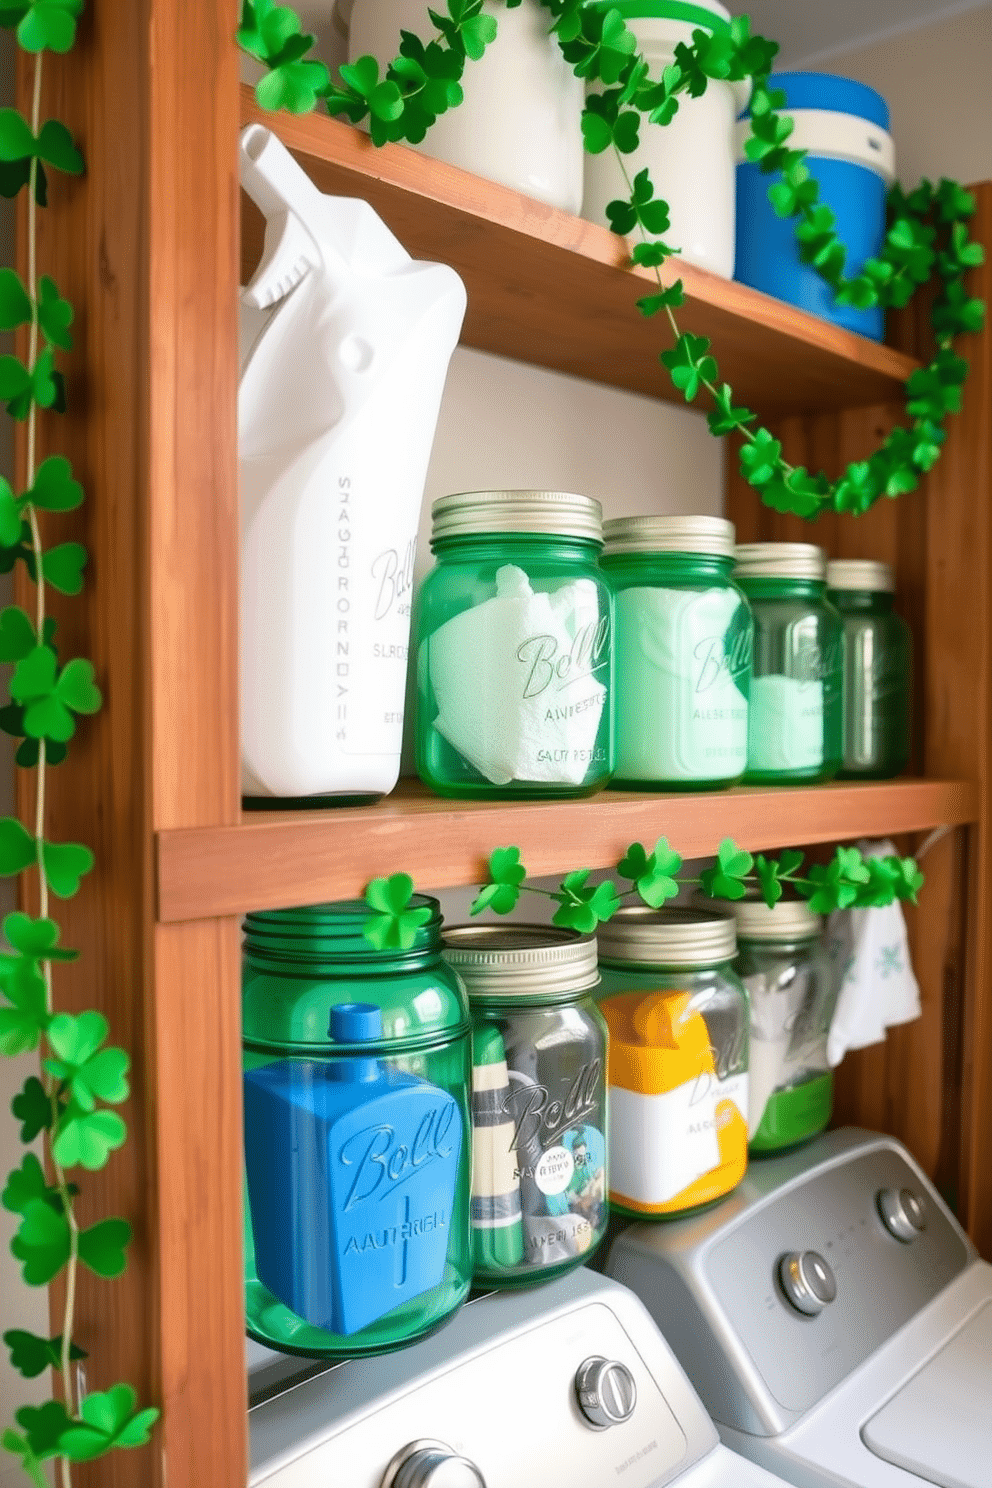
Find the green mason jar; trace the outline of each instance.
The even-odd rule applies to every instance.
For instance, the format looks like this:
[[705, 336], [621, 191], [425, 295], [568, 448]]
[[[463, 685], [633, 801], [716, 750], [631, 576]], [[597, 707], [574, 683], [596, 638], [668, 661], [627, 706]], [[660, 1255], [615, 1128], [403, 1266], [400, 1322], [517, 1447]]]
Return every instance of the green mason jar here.
[[375, 950], [362, 934], [369, 906], [356, 901], [249, 914], [244, 922], [243, 1015], [245, 1150], [245, 1267], [247, 1332], [260, 1342], [283, 1352], [319, 1357], [354, 1356], [387, 1350], [427, 1333], [447, 1319], [466, 1297], [471, 1280], [470, 1191], [470, 1024], [464, 986], [441, 958], [439, 906], [434, 899], [415, 895], [414, 904], [431, 910], [409, 950]]
[[640, 789], [703, 789], [730, 786], [742, 777], [747, 763], [748, 705], [754, 627], [748, 603], [731, 577], [734, 566], [734, 526], [717, 517], [668, 515], [624, 518], [605, 522], [602, 566], [615, 592], [615, 787]]
[[782, 899], [771, 909], [762, 901], [741, 901], [735, 905], [738, 952], [735, 966], [750, 995], [749, 1140], [751, 1154], [772, 1153], [807, 1140], [826, 1128], [832, 1111], [833, 1079], [827, 1056], [827, 1039], [838, 992], [823, 942], [820, 917], [803, 901]]
[[895, 582], [892, 568], [886, 563], [855, 560], [830, 561], [827, 570], [827, 595], [842, 617], [844, 664], [843, 695], [843, 764], [839, 774], [844, 779], [888, 779], [900, 773], [909, 761], [911, 737], [912, 636], [908, 624], [893, 610]]
[[788, 784], [823, 781], [835, 776], [842, 763], [842, 627], [839, 615], [826, 598], [826, 558], [820, 547], [797, 543], [758, 543], [738, 546], [735, 576], [750, 603], [754, 618], [754, 650], [749, 712], [748, 762], [745, 780], [754, 784]]
[[486, 491], [445, 496], [433, 504], [432, 548], [438, 561], [423, 583], [415, 609], [417, 676], [417, 769], [425, 783], [442, 795], [473, 798], [582, 797], [605, 785], [612, 771], [612, 598], [598, 563], [602, 543], [600, 503], [582, 496], [540, 491]]
[[473, 1152], [472, 1207], [475, 1284], [516, 1287], [547, 1281], [588, 1261], [604, 1236], [608, 1215], [606, 1188], [606, 1027], [592, 996], [598, 981], [596, 938], [553, 927], [516, 924], [457, 926], [444, 931], [445, 957], [466, 981], [473, 1018]]

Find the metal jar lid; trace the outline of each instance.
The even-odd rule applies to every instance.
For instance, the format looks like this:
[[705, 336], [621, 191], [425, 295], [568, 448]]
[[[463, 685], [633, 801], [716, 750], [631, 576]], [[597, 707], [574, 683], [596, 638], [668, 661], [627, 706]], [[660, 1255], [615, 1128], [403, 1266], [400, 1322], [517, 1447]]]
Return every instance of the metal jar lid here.
[[796, 543], [754, 543], [738, 545], [735, 552], [736, 560], [735, 577], [812, 579], [822, 581], [826, 572], [826, 556], [822, 549], [812, 544]]
[[831, 560], [827, 566], [827, 586], [831, 589], [854, 591], [885, 592], [893, 593], [895, 589], [895, 576], [892, 566], [884, 562], [865, 560]]
[[444, 538], [492, 533], [532, 533], [567, 536], [602, 542], [602, 505], [593, 498], [563, 492], [534, 490], [495, 490], [451, 494], [434, 501], [432, 508], [432, 541]]
[[687, 908], [654, 910], [644, 906], [632, 906], [621, 910], [599, 929], [598, 935], [601, 961], [632, 963], [690, 969], [717, 965], [732, 959], [736, 953], [736, 922], [732, 915]]
[[762, 900], [746, 900], [735, 903], [733, 907], [739, 939], [769, 941], [813, 938], [820, 933], [821, 917], [812, 911], [805, 901], [781, 899], [772, 909]]
[[735, 549], [735, 529], [733, 523], [723, 518], [701, 515], [662, 515], [658, 516], [630, 516], [606, 521], [603, 526], [604, 556], [629, 553], [671, 552], [733, 557]]
[[470, 999], [482, 997], [531, 998], [556, 997], [585, 990], [598, 985], [597, 938], [566, 929], [529, 924], [495, 925], [458, 925], [442, 930], [442, 954], [445, 961], [463, 978]]

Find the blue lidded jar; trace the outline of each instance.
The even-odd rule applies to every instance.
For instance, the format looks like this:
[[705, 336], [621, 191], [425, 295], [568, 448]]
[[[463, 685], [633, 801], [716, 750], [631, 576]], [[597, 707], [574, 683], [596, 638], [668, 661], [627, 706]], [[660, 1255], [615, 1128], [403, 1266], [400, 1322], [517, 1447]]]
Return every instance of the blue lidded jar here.
[[358, 900], [247, 915], [243, 967], [246, 1317], [248, 1334], [274, 1350], [318, 1357], [370, 1354], [395, 1347], [431, 1331], [462, 1304], [470, 1285], [469, 1183], [471, 1142], [468, 1106], [471, 1048], [467, 1001], [459, 977], [440, 959], [440, 906], [424, 895], [412, 901], [431, 910], [409, 950], [376, 950], [362, 933], [369, 906]]

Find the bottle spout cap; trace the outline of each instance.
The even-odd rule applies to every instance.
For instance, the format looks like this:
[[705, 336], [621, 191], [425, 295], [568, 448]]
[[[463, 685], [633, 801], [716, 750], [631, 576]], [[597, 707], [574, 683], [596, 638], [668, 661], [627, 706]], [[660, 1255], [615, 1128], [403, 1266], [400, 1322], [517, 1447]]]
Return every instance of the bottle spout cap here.
[[349, 1044], [377, 1042], [382, 1037], [383, 1029], [382, 1011], [378, 1004], [355, 1002], [336, 1005], [331, 1009], [329, 1035], [335, 1042]]

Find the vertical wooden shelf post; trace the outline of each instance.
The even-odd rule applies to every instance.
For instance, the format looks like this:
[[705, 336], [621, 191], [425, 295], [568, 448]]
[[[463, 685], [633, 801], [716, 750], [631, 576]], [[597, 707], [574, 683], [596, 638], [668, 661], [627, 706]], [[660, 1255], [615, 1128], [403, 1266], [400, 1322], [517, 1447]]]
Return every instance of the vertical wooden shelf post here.
[[[58, 908], [66, 943], [80, 948], [80, 961], [57, 979], [60, 1007], [100, 1007], [133, 1057], [133, 1096], [124, 1109], [131, 1139], [100, 1174], [81, 1174], [83, 1223], [122, 1213], [136, 1230], [127, 1273], [114, 1283], [81, 1274], [77, 1333], [93, 1354], [86, 1367], [90, 1390], [124, 1378], [164, 1411], [152, 1445], [73, 1470], [79, 1488], [243, 1487], [247, 1474], [240, 1205], [241, 1121], [237, 920], [232, 918], [164, 926], [155, 923], [152, 842], [156, 829], [229, 824], [238, 814], [236, 402], [238, 243], [238, 0], [179, 5], [173, 0], [102, 0], [84, 11], [76, 49], [66, 57], [45, 56], [44, 116], [65, 120], [84, 152], [88, 171], [80, 181], [51, 176], [51, 205], [41, 218], [40, 264], [77, 308], [76, 349], [66, 359], [70, 413], [42, 419], [42, 451], [67, 453], [88, 493], [74, 532], [91, 552], [85, 596], [56, 605], [61, 654], [92, 656], [106, 701], [103, 712], [83, 727], [67, 765], [51, 774], [50, 835], [92, 845], [98, 865], [77, 898]], [[19, 60], [19, 104], [29, 101], [33, 60]], [[32, 796], [29, 777], [19, 783], [22, 808]]]

